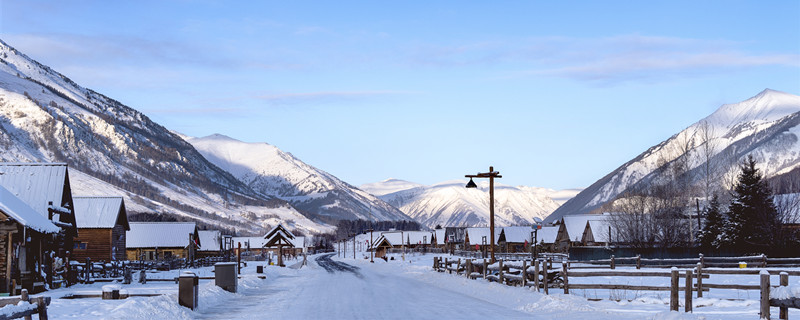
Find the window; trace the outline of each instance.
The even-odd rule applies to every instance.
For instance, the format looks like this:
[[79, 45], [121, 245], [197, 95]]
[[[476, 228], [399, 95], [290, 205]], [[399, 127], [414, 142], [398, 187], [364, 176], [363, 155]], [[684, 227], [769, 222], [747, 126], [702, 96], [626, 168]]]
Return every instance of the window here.
[[73, 248], [73, 249], [78, 250], [86, 250], [87, 248], [87, 243], [79, 242], [75, 242]]

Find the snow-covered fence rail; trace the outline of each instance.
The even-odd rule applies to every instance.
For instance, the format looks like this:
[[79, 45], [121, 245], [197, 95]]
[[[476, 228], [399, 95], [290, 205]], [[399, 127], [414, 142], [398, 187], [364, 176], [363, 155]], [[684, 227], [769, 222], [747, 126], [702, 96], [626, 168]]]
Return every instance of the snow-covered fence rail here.
[[552, 271], [548, 271], [548, 269], [553, 270], [551, 260], [534, 260], [533, 262], [526, 260], [517, 260], [508, 261], [501, 259], [491, 265], [486, 259], [463, 259], [459, 258], [454, 260], [448, 258], [438, 257], [434, 257], [433, 262], [433, 269], [439, 272], [444, 272], [453, 273], [474, 279], [479, 278], [508, 285], [533, 286], [538, 289], [543, 288], [546, 294], [550, 287], [561, 287], [561, 271], [556, 270]]
[[29, 298], [27, 289], [23, 289], [21, 296], [5, 298], [0, 299], [0, 320], [15, 319], [25, 317], [29, 320], [31, 315], [38, 314], [39, 319], [44, 320], [48, 320], [47, 307], [51, 303], [51, 298], [44, 296]]
[[705, 268], [713, 267], [726, 268], [737, 268], [742, 266], [763, 268], [768, 267], [800, 267], [800, 258], [770, 258], [765, 255], [730, 257], [707, 257], [701, 254], [696, 258], [668, 259], [651, 259], [643, 258], [639, 255], [632, 257], [616, 257], [612, 254], [609, 259], [589, 260], [569, 260], [568, 262], [570, 269], [587, 268], [596, 268], [599, 266], [607, 266], [614, 270], [618, 266], [635, 266], [638, 270], [642, 267], [661, 268], [669, 268], [673, 267], [684, 268], [692, 268], [699, 263]]

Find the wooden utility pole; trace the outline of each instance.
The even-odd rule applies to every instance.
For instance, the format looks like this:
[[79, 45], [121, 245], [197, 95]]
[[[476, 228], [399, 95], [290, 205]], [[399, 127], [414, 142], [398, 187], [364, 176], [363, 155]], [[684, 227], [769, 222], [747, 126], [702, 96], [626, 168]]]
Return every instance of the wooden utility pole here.
[[489, 166], [489, 172], [485, 173], [479, 173], [475, 175], [465, 175], [465, 177], [470, 178], [470, 183], [467, 184], [467, 188], [475, 188], [477, 187], [471, 178], [488, 178], [490, 183], [489, 193], [490, 197], [489, 209], [490, 215], [490, 241], [491, 263], [496, 263], [494, 250], [495, 240], [494, 217], [494, 178], [502, 178], [499, 172], [494, 171], [493, 166]]

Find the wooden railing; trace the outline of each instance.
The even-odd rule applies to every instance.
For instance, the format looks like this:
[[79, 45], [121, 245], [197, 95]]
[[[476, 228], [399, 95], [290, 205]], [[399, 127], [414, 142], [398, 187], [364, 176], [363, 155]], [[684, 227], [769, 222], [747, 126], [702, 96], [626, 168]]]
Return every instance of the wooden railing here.
[[[0, 320], [11, 319], [15, 319], [25, 317], [29, 320], [31, 315], [37, 314], [40, 320], [48, 320], [47, 307], [51, 301], [51, 297], [42, 296], [29, 298], [27, 289], [22, 289], [22, 294], [18, 297], [0, 298], [0, 311], [7, 306], [14, 309], [10, 312], [6, 312], [0, 313]], [[19, 304], [24, 301], [28, 303]]]

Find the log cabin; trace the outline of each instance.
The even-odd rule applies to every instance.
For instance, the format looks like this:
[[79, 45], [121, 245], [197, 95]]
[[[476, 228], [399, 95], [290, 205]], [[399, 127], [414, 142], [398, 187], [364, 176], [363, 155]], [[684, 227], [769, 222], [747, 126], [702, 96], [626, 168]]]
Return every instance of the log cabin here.
[[78, 235], [75, 239], [71, 257], [83, 262], [87, 257], [94, 261], [126, 260], [126, 231], [130, 230], [123, 197], [74, 197], [76, 220]]
[[195, 222], [130, 222], [130, 230], [126, 232], [127, 260], [144, 260], [148, 261], [157, 260], [165, 260], [185, 258], [188, 259], [194, 259], [194, 252], [198, 245], [202, 245], [198, 237], [198, 231]]
[[42, 264], [45, 260], [44, 248], [49, 240], [62, 229], [41, 215], [28, 205], [5, 188], [0, 185], [0, 281], [2, 285], [0, 291], [15, 293], [17, 289], [25, 288], [34, 293], [44, 289], [44, 280], [42, 276]]

